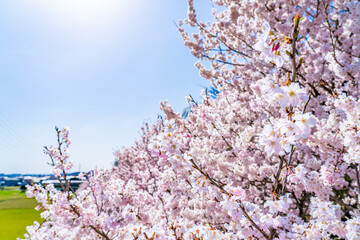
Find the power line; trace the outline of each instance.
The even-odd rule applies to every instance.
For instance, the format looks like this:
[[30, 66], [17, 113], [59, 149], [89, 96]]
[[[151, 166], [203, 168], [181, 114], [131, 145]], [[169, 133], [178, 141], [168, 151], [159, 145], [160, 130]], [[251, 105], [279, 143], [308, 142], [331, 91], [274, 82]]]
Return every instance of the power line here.
[[5, 126], [5, 130], [16, 138], [21, 142], [25, 144], [26, 144], [26, 140], [18, 133], [18, 131], [11, 126], [9, 122], [8, 124], [9, 121], [3, 113], [0, 113], [0, 126], [1, 124], [4, 128]]
[[[28, 146], [30, 142], [25, 140], [18, 132], [15, 128], [11, 126], [11, 125], [4, 114], [0, 113], [1, 116], [0, 121], [0, 126], [4, 133], [0, 135], [0, 139], [2, 143], [1, 145], [0, 145], [2, 149], [4, 149], [9, 153], [15, 154], [15, 156], [23, 158], [27, 160], [33, 160], [33, 155], [34, 155], [30, 149], [35, 149]], [[13, 145], [13, 141], [9, 141], [9, 139], [16, 140], [15, 145], [14, 143]], [[16, 144], [17, 141], [18, 144]], [[23, 151], [26, 150], [28, 151]]]

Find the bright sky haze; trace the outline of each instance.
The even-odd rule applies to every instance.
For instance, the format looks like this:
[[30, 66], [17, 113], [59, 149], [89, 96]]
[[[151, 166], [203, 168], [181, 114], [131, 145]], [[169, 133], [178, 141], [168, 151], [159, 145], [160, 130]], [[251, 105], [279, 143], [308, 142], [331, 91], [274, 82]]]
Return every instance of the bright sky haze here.
[[[75, 162], [74, 172], [80, 170], [86, 171], [98, 167], [110, 167], [114, 161], [113, 153], [114, 149], [132, 145], [144, 121], [154, 121], [159, 113], [159, 102], [167, 98], [176, 111], [180, 111], [187, 106], [184, 97], [188, 94], [198, 97], [203, 86], [208, 86], [208, 82], [200, 77], [194, 65], [196, 60], [184, 45], [174, 22], [185, 18], [187, 10], [187, 0], [82, 0], [12, 0], [0, 2], [0, 71], [1, 77], [0, 100], [0, 173], [51, 173], [51, 168], [46, 163], [50, 160], [43, 153], [43, 146], [56, 144], [56, 133], [54, 127], [70, 127], [72, 144], [70, 150], [71, 157]], [[208, 1], [199, 1], [196, 6], [202, 9], [210, 9]]]

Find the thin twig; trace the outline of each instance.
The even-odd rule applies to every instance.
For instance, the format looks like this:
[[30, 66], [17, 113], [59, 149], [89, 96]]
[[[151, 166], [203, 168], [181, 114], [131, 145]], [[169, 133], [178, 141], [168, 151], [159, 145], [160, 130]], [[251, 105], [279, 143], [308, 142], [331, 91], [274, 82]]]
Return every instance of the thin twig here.
[[273, 185], [272, 190], [275, 193], [277, 193], [277, 189], [279, 188], [280, 177], [281, 171], [283, 167], [284, 157], [282, 156], [280, 156], [280, 160], [279, 165], [277, 171], [275, 175], [275, 181]]
[[[265, 233], [265, 231], [260, 228], [247, 213], [245, 207], [240, 200], [236, 200], [237, 204], [238, 203], [241, 210], [243, 214], [250, 222], [252, 226], [256, 229], [267, 239], [272, 239], [272, 237]], [[206, 173], [201, 170], [194, 161], [193, 159], [190, 159], [190, 161], [193, 165], [193, 167], [209, 180], [211, 184], [212, 184], [221, 190], [222, 193], [224, 193], [230, 197], [233, 196], [228, 192], [219, 184]], [[269, 231], [272, 232], [271, 228]]]
[[[286, 166], [289, 167], [287, 166], [291, 166], [290, 165], [292, 158], [295, 148], [295, 146], [293, 145], [291, 145], [291, 149], [288, 161]], [[285, 186], [287, 183], [288, 174], [287, 172], [284, 179], [284, 183], [283, 183], [281, 195], [284, 195], [285, 190]]]
[[[296, 59], [296, 43], [298, 39], [299, 27], [300, 18], [297, 14], [294, 20], [294, 23], [292, 35], [292, 51], [291, 56], [292, 68], [292, 77], [291, 82], [295, 82], [298, 69]], [[294, 145], [291, 145], [291, 148], [289, 156], [286, 167], [288, 168], [290, 166], [295, 147]], [[287, 172], [284, 179], [281, 195], [284, 195], [285, 191], [286, 183], [287, 185], [288, 172]], [[304, 113], [309, 101], [310, 101], [310, 96], [304, 107], [303, 112]]]

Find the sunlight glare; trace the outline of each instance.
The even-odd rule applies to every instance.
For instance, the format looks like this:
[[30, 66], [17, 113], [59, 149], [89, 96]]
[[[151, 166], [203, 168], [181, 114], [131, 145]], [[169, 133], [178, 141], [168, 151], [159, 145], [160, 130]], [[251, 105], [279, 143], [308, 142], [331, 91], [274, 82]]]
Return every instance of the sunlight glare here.
[[65, 0], [51, 1], [37, 0], [36, 8], [33, 1], [31, 5], [41, 12], [44, 13], [45, 11], [49, 18], [56, 22], [63, 21], [64, 23], [79, 24], [103, 23], [106, 22], [111, 21], [111, 19], [115, 17], [119, 17], [122, 19], [127, 18], [137, 3], [137, 0], [128, 1], [120, 0]]

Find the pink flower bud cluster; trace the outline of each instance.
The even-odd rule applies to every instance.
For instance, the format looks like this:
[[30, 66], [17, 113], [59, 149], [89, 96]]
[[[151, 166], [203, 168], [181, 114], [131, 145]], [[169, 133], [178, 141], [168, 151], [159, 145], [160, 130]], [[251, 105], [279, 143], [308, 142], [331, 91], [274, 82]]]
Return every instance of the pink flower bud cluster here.
[[255, 45], [254, 44], [254, 49], [260, 52], [260, 59], [261, 59], [267, 62], [273, 62], [275, 63], [277, 67], [281, 68], [285, 61], [288, 60], [288, 56], [285, 52], [286, 47], [284, 47], [282, 42], [281, 41], [281, 40], [274, 36], [273, 35], [271, 39], [269, 39], [273, 33], [271, 33], [271, 31], [270, 26], [268, 22], [264, 22], [262, 25], [262, 34], [261, 34], [257, 37], [257, 41]]

